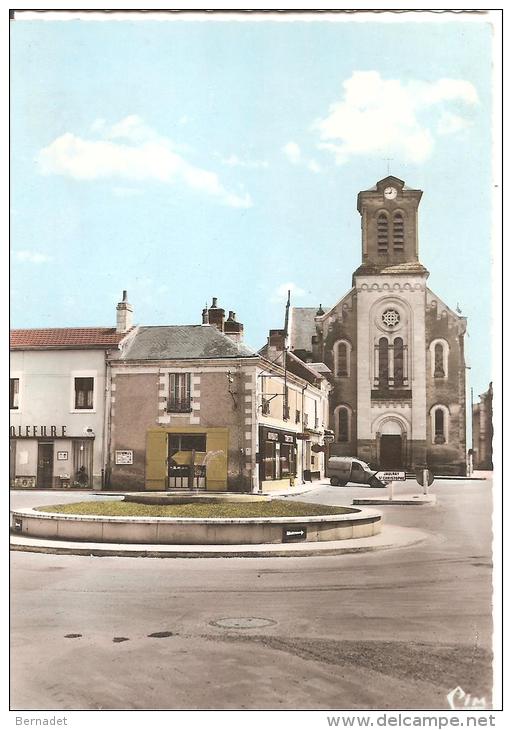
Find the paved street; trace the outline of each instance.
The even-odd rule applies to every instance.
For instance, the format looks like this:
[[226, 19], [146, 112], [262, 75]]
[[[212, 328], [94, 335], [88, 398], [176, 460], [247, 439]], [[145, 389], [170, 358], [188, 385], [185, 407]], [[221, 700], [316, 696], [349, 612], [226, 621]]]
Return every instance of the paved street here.
[[[12, 552], [12, 672], [11, 701], [13, 709], [342, 708], [447, 708], [446, 693], [458, 685], [475, 697], [485, 696], [490, 705], [491, 679], [491, 481], [446, 481], [436, 481], [430, 490], [437, 495], [437, 506], [381, 507], [386, 523], [422, 529], [430, 535], [424, 543], [408, 548], [361, 554], [312, 558], [220, 559], [164, 559], [63, 556]], [[369, 496], [369, 489], [320, 487], [295, 499], [330, 504], [349, 504], [354, 496]], [[84, 495], [13, 492], [12, 507], [22, 507], [82, 499]], [[250, 628], [224, 628], [211, 624], [224, 618], [264, 618]], [[411, 481], [394, 492], [419, 490]]]

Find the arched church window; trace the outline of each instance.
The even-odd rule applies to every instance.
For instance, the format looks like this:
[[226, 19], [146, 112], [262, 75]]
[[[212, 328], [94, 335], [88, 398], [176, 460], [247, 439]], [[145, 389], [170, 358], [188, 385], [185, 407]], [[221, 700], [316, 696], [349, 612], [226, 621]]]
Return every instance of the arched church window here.
[[436, 343], [434, 350], [434, 377], [445, 377], [444, 360], [444, 349], [442, 343]]
[[393, 218], [393, 248], [395, 252], [400, 252], [404, 250], [404, 221], [403, 216], [400, 212], [396, 212]]
[[396, 337], [393, 343], [394, 373], [394, 385], [399, 387], [403, 386], [404, 378], [404, 350], [403, 339], [399, 337]]
[[337, 438], [338, 442], [348, 442], [350, 437], [349, 430], [349, 410], [346, 406], [341, 406], [338, 411], [338, 421]]
[[377, 218], [377, 243], [378, 253], [382, 253], [384, 254], [388, 253], [388, 240], [389, 236], [388, 229], [388, 219], [387, 215], [382, 211]]
[[338, 342], [336, 346], [336, 362], [335, 375], [338, 377], [344, 377], [349, 375], [349, 348], [347, 342]]
[[445, 431], [445, 414], [443, 408], [436, 408], [434, 412], [434, 443], [438, 444], [446, 442]]
[[380, 387], [388, 387], [389, 378], [388, 341], [386, 337], [379, 338], [378, 355], [378, 362], [379, 384]]

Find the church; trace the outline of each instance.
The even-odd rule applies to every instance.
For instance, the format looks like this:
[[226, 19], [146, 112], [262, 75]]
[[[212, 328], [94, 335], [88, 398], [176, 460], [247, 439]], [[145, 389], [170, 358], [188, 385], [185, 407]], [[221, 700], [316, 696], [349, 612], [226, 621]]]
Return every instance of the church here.
[[291, 308], [289, 327], [289, 349], [305, 362], [322, 364], [328, 368], [331, 385], [328, 423], [336, 438], [330, 446], [330, 455], [354, 455], [381, 470], [410, 470], [426, 466], [438, 475], [466, 475], [466, 413], [464, 337], [467, 319], [451, 309], [427, 285], [429, 273], [419, 260], [418, 231], [418, 210], [423, 191], [411, 188], [395, 176], [387, 176], [370, 189], [359, 192], [356, 205], [361, 218], [361, 263], [352, 276], [352, 287], [332, 308]]

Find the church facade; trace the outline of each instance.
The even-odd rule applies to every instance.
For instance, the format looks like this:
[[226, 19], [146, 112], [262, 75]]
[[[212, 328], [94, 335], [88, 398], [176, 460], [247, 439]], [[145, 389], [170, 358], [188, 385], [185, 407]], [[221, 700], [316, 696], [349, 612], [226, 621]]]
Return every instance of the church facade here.
[[331, 308], [292, 308], [289, 346], [295, 355], [308, 362], [325, 364], [330, 369], [330, 427], [336, 436], [330, 454], [357, 456], [375, 468], [409, 470], [427, 465], [435, 474], [464, 475], [466, 468], [466, 411], [464, 339], [467, 320], [449, 307], [426, 285], [429, 273], [419, 260], [418, 237], [418, 212], [422, 191], [409, 188], [395, 176], [387, 176], [370, 189], [358, 193], [357, 207], [361, 217], [362, 241], [362, 262], [352, 276], [352, 288]]

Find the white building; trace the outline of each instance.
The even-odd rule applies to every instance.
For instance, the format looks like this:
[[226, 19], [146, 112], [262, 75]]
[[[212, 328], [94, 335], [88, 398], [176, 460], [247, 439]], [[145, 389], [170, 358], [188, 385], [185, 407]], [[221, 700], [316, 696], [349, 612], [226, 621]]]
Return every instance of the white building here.
[[129, 340], [132, 327], [132, 307], [127, 303], [126, 292], [117, 307], [117, 326], [113, 328], [100, 327], [11, 330], [10, 403], [10, 486], [43, 489], [70, 485], [100, 488], [104, 480], [104, 456], [106, 452], [109, 428], [105, 405], [108, 398], [107, 358], [118, 351], [124, 341]]

